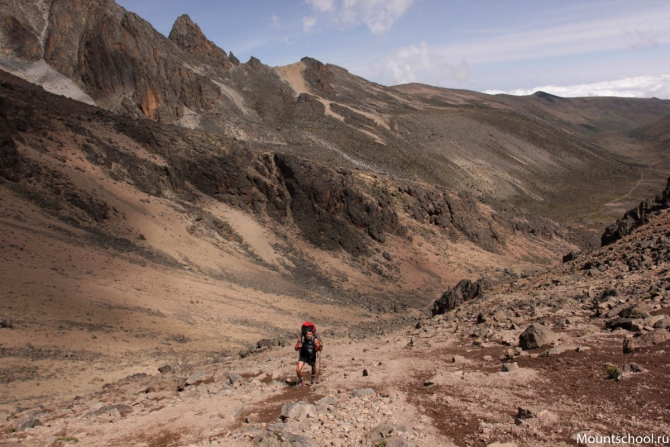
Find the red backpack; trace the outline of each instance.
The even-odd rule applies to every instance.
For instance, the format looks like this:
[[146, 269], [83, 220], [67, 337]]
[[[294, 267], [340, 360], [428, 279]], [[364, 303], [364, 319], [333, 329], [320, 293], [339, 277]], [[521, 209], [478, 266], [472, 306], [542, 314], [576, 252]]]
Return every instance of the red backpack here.
[[316, 335], [316, 326], [314, 323], [307, 321], [308, 322], [304, 322], [301, 328], [301, 332], [304, 337], [306, 333], [307, 332], [312, 332], [315, 337]]

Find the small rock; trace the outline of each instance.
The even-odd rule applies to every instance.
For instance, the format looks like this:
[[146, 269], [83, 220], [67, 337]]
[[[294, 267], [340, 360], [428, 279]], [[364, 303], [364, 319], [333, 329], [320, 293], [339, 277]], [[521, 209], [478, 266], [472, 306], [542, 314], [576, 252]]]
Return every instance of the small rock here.
[[334, 399], [331, 397], [325, 397], [316, 402], [316, 407], [317, 411], [321, 412], [334, 403]]
[[385, 447], [416, 447], [416, 444], [400, 436], [393, 436], [395, 437], [388, 438]]
[[518, 363], [516, 362], [512, 362], [508, 363], [504, 363], [502, 367], [502, 371], [505, 372], [510, 372], [515, 371], [519, 369]]
[[466, 361], [465, 357], [463, 356], [457, 355], [453, 355], [451, 361], [453, 363], [462, 363]]
[[564, 255], [562, 259], [563, 263], [566, 263], [572, 261], [577, 257], [577, 253], [573, 251], [570, 252]]
[[488, 362], [493, 360], [493, 357], [489, 355], [487, 355], [483, 357], [483, 360]]
[[228, 379], [231, 385], [238, 381], [244, 381], [244, 378], [240, 375], [235, 373], [231, 373], [229, 374], [228, 375]]
[[437, 383], [437, 375], [434, 375], [424, 381], [424, 386], [431, 386]]
[[576, 352], [582, 353], [581, 352], [589, 351], [591, 348], [587, 346], [580, 346], [576, 348]]
[[311, 439], [306, 437], [297, 435], [287, 432], [270, 432], [268, 431], [254, 436], [254, 447], [319, 447], [318, 443]]
[[0, 319], [0, 328], [12, 328], [12, 325], [10, 321], [4, 319]]
[[600, 328], [594, 325], [589, 324], [582, 329], [581, 334], [582, 335], [586, 335], [591, 334], [598, 333], [602, 330]]
[[164, 366], [158, 368], [158, 371], [162, 374], [166, 374], [172, 372], [172, 368], [168, 365], [164, 365]]
[[653, 326], [654, 329], [666, 329], [670, 328], [670, 318], [666, 318], [656, 322]]
[[381, 442], [385, 439], [391, 436], [395, 430], [395, 427], [391, 424], [384, 423], [377, 426], [372, 429], [366, 436], [368, 444], [376, 445], [376, 444]]
[[364, 377], [370, 376], [369, 375], [369, 373], [367, 369], [364, 369], [362, 374], [363, 376]]
[[353, 391], [353, 395], [356, 397], [361, 397], [374, 394], [374, 390], [371, 388], [364, 388], [362, 389], [357, 389]]
[[317, 415], [316, 407], [313, 405], [303, 401], [298, 402], [290, 404], [284, 404], [282, 408], [280, 417], [283, 419], [294, 419], [299, 420], [303, 419], [307, 417], [313, 417]]
[[213, 382], [213, 375], [208, 373], [204, 371], [198, 371], [190, 376], [186, 381], [186, 385], [197, 385], [202, 383], [207, 384]]
[[518, 407], [518, 418], [523, 419], [540, 418], [547, 414], [547, 410], [546, 410], [533, 406]]

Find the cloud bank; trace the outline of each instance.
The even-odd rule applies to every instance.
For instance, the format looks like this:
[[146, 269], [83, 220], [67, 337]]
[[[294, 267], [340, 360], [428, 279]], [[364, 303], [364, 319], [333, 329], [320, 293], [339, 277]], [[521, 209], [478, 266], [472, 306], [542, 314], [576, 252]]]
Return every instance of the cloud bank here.
[[371, 33], [377, 35], [382, 35], [387, 33], [397, 21], [401, 19], [412, 5], [415, 0], [306, 0], [306, 2], [315, 12], [325, 16], [332, 22], [341, 27], [350, 27], [365, 24]]
[[368, 76], [385, 85], [394, 85], [418, 82], [445, 87], [457, 85], [461, 87], [471, 86], [470, 77], [470, 65], [465, 59], [456, 64], [450, 63], [446, 56], [428, 46], [424, 41], [418, 45], [411, 45], [397, 49], [393, 54], [383, 60], [361, 68], [360, 70], [364, 76]]
[[485, 93], [494, 94], [527, 95], [540, 91], [563, 97], [615, 96], [620, 97], [648, 98], [655, 97], [662, 99], [670, 99], [670, 75], [665, 74], [658, 76], [642, 76], [623, 78], [617, 80], [567, 86], [558, 86], [550, 85], [532, 88], [533, 89], [516, 89], [507, 91], [497, 90], [486, 90]]

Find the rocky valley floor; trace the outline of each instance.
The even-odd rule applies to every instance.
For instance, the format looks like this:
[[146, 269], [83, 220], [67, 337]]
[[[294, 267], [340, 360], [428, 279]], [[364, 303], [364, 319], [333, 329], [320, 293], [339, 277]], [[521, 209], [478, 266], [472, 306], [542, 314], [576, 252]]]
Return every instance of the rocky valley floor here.
[[[670, 330], [670, 213], [667, 209], [623, 239], [544, 273], [505, 283], [445, 313], [422, 319], [414, 326], [358, 341], [325, 336], [320, 383], [302, 388], [294, 388], [296, 355], [290, 346], [259, 349], [244, 358], [176, 359], [158, 356], [156, 360], [170, 366], [161, 373], [150, 368], [103, 384], [94, 392], [26, 408], [16, 407], [2, 414], [1, 445], [69, 445], [158, 447], [187, 445], [328, 446], [378, 445], [465, 446], [569, 446], [578, 444], [578, 437], [603, 435], [670, 436]], [[83, 367], [94, 359], [74, 358]], [[3, 327], [3, 340], [14, 329]], [[41, 361], [25, 359], [23, 366]], [[2, 393], [12, 392], [6, 384]]]

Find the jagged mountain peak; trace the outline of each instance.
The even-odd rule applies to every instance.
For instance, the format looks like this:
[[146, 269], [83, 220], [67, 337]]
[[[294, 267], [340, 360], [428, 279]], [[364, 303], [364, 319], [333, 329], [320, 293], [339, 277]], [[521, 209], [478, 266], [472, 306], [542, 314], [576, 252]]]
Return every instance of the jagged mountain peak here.
[[206, 37], [199, 26], [192, 20], [188, 14], [183, 14], [177, 18], [169, 35], [170, 40], [183, 50], [193, 54], [204, 58], [215, 66], [223, 65], [224, 68], [229, 69], [232, 65], [225, 51], [220, 48]]

